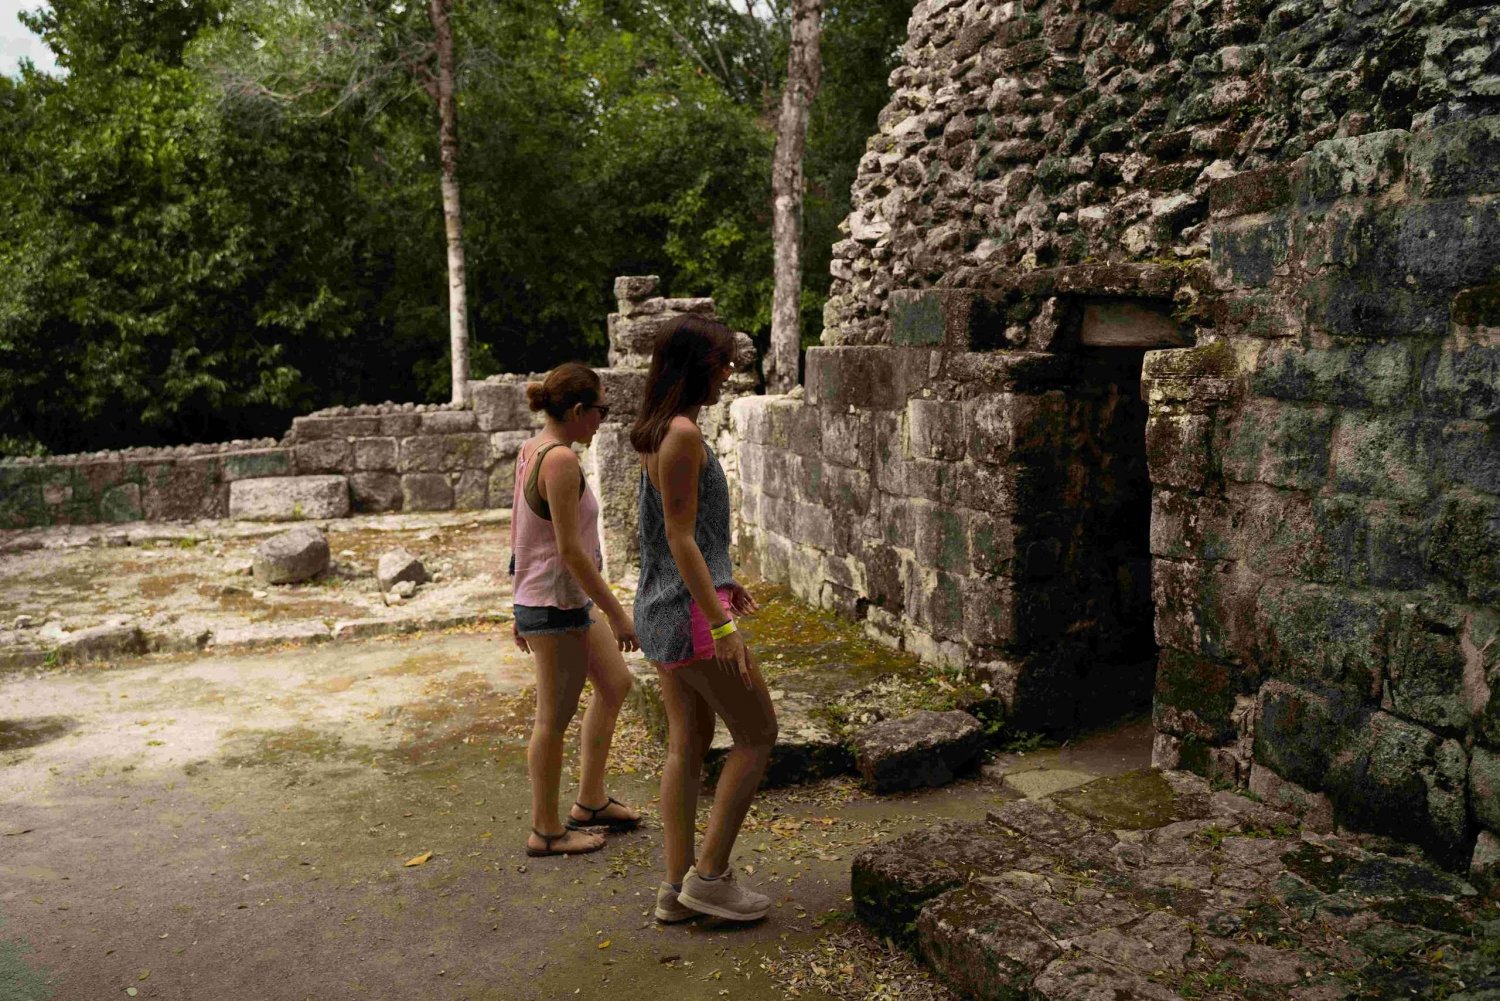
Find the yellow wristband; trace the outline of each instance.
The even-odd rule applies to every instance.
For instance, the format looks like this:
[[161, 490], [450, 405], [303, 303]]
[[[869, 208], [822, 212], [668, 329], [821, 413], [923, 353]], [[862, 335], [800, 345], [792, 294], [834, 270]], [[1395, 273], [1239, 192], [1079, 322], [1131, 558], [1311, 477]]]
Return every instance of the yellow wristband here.
[[723, 638], [737, 631], [735, 620], [731, 618], [718, 626], [711, 627], [710, 631], [712, 638], [717, 639]]

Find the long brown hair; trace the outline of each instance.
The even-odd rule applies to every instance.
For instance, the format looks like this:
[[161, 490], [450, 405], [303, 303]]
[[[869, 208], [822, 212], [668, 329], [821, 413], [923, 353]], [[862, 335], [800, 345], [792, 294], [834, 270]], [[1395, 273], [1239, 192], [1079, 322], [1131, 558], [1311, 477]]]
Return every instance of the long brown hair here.
[[533, 411], [543, 410], [555, 419], [563, 421], [568, 410], [580, 403], [588, 407], [598, 402], [602, 381], [595, 370], [577, 362], [565, 362], [547, 373], [541, 382], [527, 383], [526, 390], [529, 408]]
[[631, 444], [638, 453], [655, 453], [665, 435], [672, 419], [690, 408], [708, 402], [715, 369], [734, 360], [735, 336], [725, 325], [697, 314], [685, 314], [667, 322], [655, 341], [643, 401], [630, 433]]

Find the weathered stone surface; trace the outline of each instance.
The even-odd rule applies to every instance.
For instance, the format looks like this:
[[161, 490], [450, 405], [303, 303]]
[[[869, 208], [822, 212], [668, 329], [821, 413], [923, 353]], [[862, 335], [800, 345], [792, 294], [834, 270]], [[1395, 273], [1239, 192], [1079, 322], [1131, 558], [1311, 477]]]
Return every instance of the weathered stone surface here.
[[119, 621], [64, 634], [55, 647], [59, 660], [80, 661], [105, 659], [143, 654], [147, 652], [146, 638], [138, 623], [130, 621]]
[[397, 438], [391, 437], [379, 437], [377, 438], [362, 438], [353, 440], [353, 469], [360, 471], [376, 471], [391, 472], [397, 468], [398, 448]]
[[187, 520], [224, 517], [226, 511], [226, 486], [222, 479], [219, 458], [213, 455], [183, 457], [174, 462], [142, 466], [140, 482], [143, 518], [150, 521]]
[[271, 537], [256, 547], [253, 560], [253, 571], [256, 581], [265, 584], [297, 583], [311, 579], [328, 568], [330, 557], [328, 542], [322, 531], [315, 526], [303, 525]]
[[[1488, 958], [1467, 933], [1485, 911], [1472, 885], [1427, 863], [1369, 852], [1343, 839], [1296, 834], [1290, 816], [1234, 794], [1212, 793], [1206, 780], [1171, 772], [1154, 780], [1168, 793], [1140, 830], [1113, 828], [1114, 814], [1102, 812], [1097, 826], [1050, 801], [1021, 800], [992, 812], [990, 825], [956, 824], [944, 829], [916, 832], [860, 853], [854, 872], [856, 913], [879, 932], [901, 938], [915, 929], [919, 952], [937, 975], [965, 996], [1012, 999], [1171, 999], [1196, 996], [1210, 974], [1241, 996], [1302, 998], [1343, 997], [1350, 989], [1378, 993], [1386, 983], [1436, 996], [1459, 985], [1500, 987]], [[1441, 964], [1429, 963], [1420, 947], [1440, 940], [1446, 953]], [[1130, 779], [1120, 775], [1069, 794], [1081, 797], [1102, 784]], [[1344, 992], [1324, 993], [1334, 983]]]
[[293, 450], [295, 464], [299, 474], [332, 473], [345, 473], [354, 469], [354, 447], [348, 439], [327, 438], [296, 445]]
[[854, 859], [851, 880], [856, 915], [884, 934], [909, 940], [918, 913], [925, 902], [981, 874], [1005, 872], [1030, 852], [1024, 842], [981, 822], [960, 821], [938, 828], [917, 832], [861, 851]]
[[380, 433], [381, 416], [370, 415], [366, 416], [316, 416], [298, 417], [293, 419], [292, 434], [296, 441], [304, 443], [318, 440], [373, 436]]
[[229, 486], [229, 516], [233, 518], [274, 521], [307, 519], [314, 520], [342, 517], [349, 513], [350, 506], [348, 482], [345, 476], [322, 476], [272, 477], [234, 481]]
[[447, 475], [439, 473], [409, 473], [401, 476], [402, 509], [408, 511], [450, 510], [453, 506], [454, 496], [453, 487]]
[[434, 472], [449, 472], [475, 469], [480, 470], [487, 466], [490, 446], [490, 436], [484, 432], [439, 434], [413, 436], [401, 440], [397, 469], [403, 473]]
[[402, 547], [383, 553], [378, 560], [376, 574], [377, 583], [382, 591], [388, 591], [398, 582], [409, 581], [419, 585], [431, 579], [422, 561]]
[[[531, 428], [537, 419], [529, 407], [525, 389], [526, 377], [504, 377], [500, 379], [470, 383], [472, 402], [478, 430], [488, 432], [521, 430]], [[403, 436], [414, 434], [417, 428], [410, 428]]]
[[856, 765], [864, 784], [878, 793], [924, 786], [942, 785], [952, 781], [954, 774], [974, 760], [983, 745], [982, 725], [969, 714], [955, 711], [943, 713], [923, 710], [902, 718], [874, 723], [856, 732], [851, 739], [856, 755]]
[[222, 460], [223, 480], [232, 482], [236, 480], [269, 476], [285, 476], [293, 473], [291, 453], [288, 449], [276, 448], [251, 450], [224, 455]]
[[376, 513], [402, 510], [403, 497], [400, 475], [389, 472], [357, 472], [348, 476], [349, 490], [353, 510], [362, 513]]

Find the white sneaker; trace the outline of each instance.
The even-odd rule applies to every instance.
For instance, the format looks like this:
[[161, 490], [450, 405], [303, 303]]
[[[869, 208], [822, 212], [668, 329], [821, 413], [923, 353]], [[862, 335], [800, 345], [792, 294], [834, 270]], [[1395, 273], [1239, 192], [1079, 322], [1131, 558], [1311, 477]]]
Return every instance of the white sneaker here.
[[677, 923], [701, 916], [701, 912], [692, 909], [679, 902], [679, 891], [675, 890], [669, 882], [662, 882], [658, 889], [654, 915], [657, 921], [665, 923]]
[[695, 867], [691, 867], [684, 878], [682, 891], [678, 895], [678, 901], [698, 912], [730, 920], [753, 921], [764, 917], [770, 907], [770, 897], [745, 889], [736, 883], [732, 868], [727, 868], [721, 876], [712, 880], [705, 879], [698, 874]]

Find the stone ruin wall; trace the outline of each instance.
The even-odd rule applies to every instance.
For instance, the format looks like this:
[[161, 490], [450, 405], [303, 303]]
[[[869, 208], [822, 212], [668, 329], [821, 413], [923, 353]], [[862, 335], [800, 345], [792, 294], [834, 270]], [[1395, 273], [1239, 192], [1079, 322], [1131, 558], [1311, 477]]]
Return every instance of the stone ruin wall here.
[[1415, 840], [1451, 865], [1500, 865], [1500, 101], [1500, 6], [1463, 3], [1010, 2], [927, 0], [915, 9], [904, 60], [854, 186], [848, 238], [836, 246], [823, 346], [809, 350], [804, 391], [736, 402], [747, 558], [805, 598], [864, 619], [872, 635], [991, 682], [1020, 728], [1072, 729], [1140, 693], [1132, 617], [1146, 605], [1160, 649], [1152, 696], [1159, 765], [1183, 766], [1307, 810], [1310, 817]]
[[[542, 419], [528, 409], [524, 386], [541, 376], [508, 374], [470, 382], [468, 404], [388, 404], [332, 408], [296, 418], [283, 438], [47, 457], [0, 460], [0, 530], [46, 525], [239, 518], [323, 519], [357, 513], [468, 510], [511, 507], [515, 457], [522, 442], [534, 434]], [[712, 298], [661, 298], [655, 276], [621, 278], [615, 282], [620, 311], [609, 316], [609, 367], [598, 369], [613, 409], [585, 457], [585, 468], [601, 498], [602, 537], [610, 579], [626, 578], [635, 567], [635, 458], [626, 433], [643, 390], [652, 339], [665, 321], [689, 311], [715, 316]], [[734, 449], [727, 439], [729, 398], [755, 388], [748, 373], [732, 379], [722, 405], [705, 410], [702, 425], [734, 470]], [[754, 348], [741, 333], [739, 362], [742, 373], [750, 372]]]

